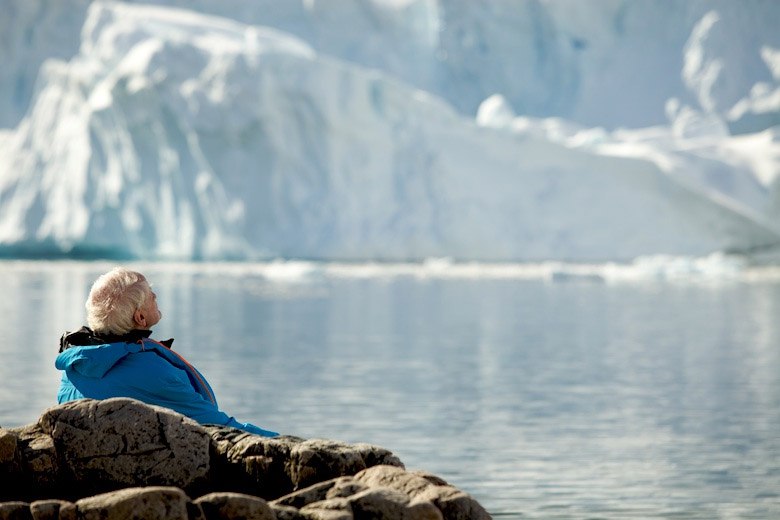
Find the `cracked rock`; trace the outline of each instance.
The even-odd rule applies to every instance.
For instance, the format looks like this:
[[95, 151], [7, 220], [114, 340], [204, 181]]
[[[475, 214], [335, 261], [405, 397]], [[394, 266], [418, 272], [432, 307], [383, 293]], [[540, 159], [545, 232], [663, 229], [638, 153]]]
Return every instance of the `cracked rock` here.
[[209, 451], [210, 439], [201, 426], [194, 421], [165, 408], [150, 406], [131, 399], [115, 398], [101, 401], [89, 400], [75, 401], [47, 410], [38, 421], [42, 432], [51, 438], [68, 479], [75, 488], [95, 486], [99, 489], [113, 489], [130, 486], [173, 485], [186, 489], [197, 485], [207, 477], [210, 461]]
[[223, 426], [202, 426], [173, 411], [121, 397], [102, 401], [83, 399], [47, 409], [37, 423], [17, 428], [0, 429], [0, 520], [106, 520], [159, 518], [189, 520], [255, 519], [262, 520], [484, 520], [491, 518], [476, 500], [431, 473], [406, 471], [400, 460], [387, 450], [370, 444], [352, 444], [320, 439], [307, 440], [290, 436], [266, 438]]

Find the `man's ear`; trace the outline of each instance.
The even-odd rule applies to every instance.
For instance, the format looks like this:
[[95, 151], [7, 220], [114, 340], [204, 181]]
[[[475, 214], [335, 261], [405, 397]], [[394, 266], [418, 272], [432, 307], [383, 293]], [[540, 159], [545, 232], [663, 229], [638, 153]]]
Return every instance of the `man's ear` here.
[[133, 316], [135, 324], [141, 327], [146, 327], [146, 319], [142, 310], [139, 309], [134, 312]]

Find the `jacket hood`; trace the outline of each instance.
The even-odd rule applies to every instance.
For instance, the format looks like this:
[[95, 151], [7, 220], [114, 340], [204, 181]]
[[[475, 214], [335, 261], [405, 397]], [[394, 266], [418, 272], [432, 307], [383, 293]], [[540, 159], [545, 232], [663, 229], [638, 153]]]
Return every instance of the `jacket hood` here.
[[[55, 367], [60, 370], [71, 370], [88, 377], [100, 378], [121, 360], [129, 354], [139, 352], [144, 349], [143, 340], [151, 335], [151, 330], [134, 330], [122, 335], [97, 333], [87, 327], [82, 327], [77, 331], [64, 333], [60, 340], [60, 352], [55, 361]], [[169, 349], [174, 339], [170, 339], [160, 342]]]
[[144, 347], [138, 343], [130, 343], [121, 342], [90, 346], [73, 346], [65, 350], [58, 355], [55, 362], [55, 367], [60, 370], [72, 370], [87, 377], [100, 378], [122, 359], [131, 353], [140, 352]]

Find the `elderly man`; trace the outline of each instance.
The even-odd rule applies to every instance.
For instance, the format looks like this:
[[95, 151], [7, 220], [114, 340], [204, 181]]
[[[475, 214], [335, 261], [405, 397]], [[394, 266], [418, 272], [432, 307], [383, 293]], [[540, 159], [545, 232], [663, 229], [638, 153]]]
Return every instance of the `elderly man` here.
[[159, 342], [150, 338], [151, 328], [161, 320], [155, 294], [142, 274], [123, 268], [116, 268], [97, 279], [93, 285], [86, 303], [88, 327], [63, 335], [60, 341], [60, 352], [55, 363], [56, 368], [64, 371], [58, 395], [58, 403], [84, 398], [104, 399], [114, 397], [127, 397], [172, 409], [203, 424], [226, 425], [264, 436], [275, 436], [279, 434], [247, 423], [240, 423], [219, 409], [213, 391], [203, 375], [188, 362], [170, 348], [173, 340]]

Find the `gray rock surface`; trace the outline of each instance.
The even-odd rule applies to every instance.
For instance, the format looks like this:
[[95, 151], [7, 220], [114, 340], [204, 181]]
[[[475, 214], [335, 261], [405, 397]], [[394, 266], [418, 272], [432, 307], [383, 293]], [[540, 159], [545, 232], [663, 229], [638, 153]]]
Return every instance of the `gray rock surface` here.
[[47, 500], [38, 500], [31, 503], [29, 507], [33, 520], [56, 520], [60, 519], [60, 511], [63, 507], [72, 506], [71, 502], [55, 499], [51, 499]]
[[165, 408], [151, 406], [129, 399], [109, 399], [101, 401], [76, 401], [46, 410], [39, 421], [41, 431], [52, 439], [63, 471], [61, 475], [80, 487], [102, 482], [110, 489], [119, 487], [156, 485], [173, 486], [188, 489], [206, 480], [210, 465], [210, 439], [199, 424], [192, 420]]
[[0, 520], [29, 520], [32, 518], [28, 503], [20, 501], [11, 501], [9, 502], [0, 503]]
[[18, 438], [15, 434], [8, 430], [0, 428], [0, 467], [13, 463], [16, 451]]
[[377, 464], [391, 465], [399, 467], [404, 467], [399, 459], [386, 450], [375, 446], [364, 444], [350, 445], [333, 441], [314, 439], [301, 442], [294, 447], [290, 455], [291, 479], [296, 488], [304, 487], [314, 483], [344, 475], [351, 475]]
[[437, 484], [438, 478], [433, 479], [422, 474], [409, 472], [390, 466], [375, 466], [360, 472], [354, 479], [370, 487], [388, 487], [402, 492], [414, 500], [433, 503], [442, 513], [445, 519], [489, 519], [490, 516], [479, 503], [466, 493], [445, 483]]
[[214, 492], [195, 499], [194, 503], [200, 506], [207, 520], [217, 520], [239, 518], [249, 520], [276, 520], [276, 515], [266, 501], [255, 496], [231, 492]]
[[84, 399], [47, 409], [37, 423], [18, 428], [0, 429], [0, 519], [51, 520], [185, 519], [190, 520], [254, 519], [261, 520], [348, 520], [381, 519], [415, 520], [484, 519], [491, 518], [476, 500], [431, 473], [406, 471], [401, 461], [385, 448], [367, 444], [351, 444], [319, 439], [306, 440], [289, 436], [266, 438], [223, 426], [202, 426], [170, 410], [152, 406], [130, 399], [117, 398], [100, 401]]
[[64, 507], [61, 511], [75, 510], [76, 516], [79, 520], [132, 519], [135, 520], [188, 520], [189, 516], [188, 507], [190, 501], [188, 497], [181, 489], [174, 487], [146, 487], [142, 488], [127, 488], [78, 500], [75, 504]]
[[483, 520], [491, 518], [481, 505], [469, 495], [448, 484], [437, 476], [422, 472], [409, 472], [398, 466], [381, 465], [371, 467], [352, 476], [338, 478], [316, 484], [279, 498], [270, 504], [274, 507], [280, 506], [296, 508], [302, 512], [324, 518], [348, 513], [352, 518], [377, 518], [466, 519]]
[[225, 483], [230, 489], [272, 499], [306, 487], [312, 484], [345, 475], [353, 475], [370, 466], [381, 464], [403, 467], [402, 462], [387, 449], [368, 444], [349, 444], [327, 440], [316, 439], [306, 440], [289, 436], [267, 438], [244, 433], [231, 428], [208, 426], [207, 430], [212, 438], [212, 458], [214, 470], [214, 480]]

